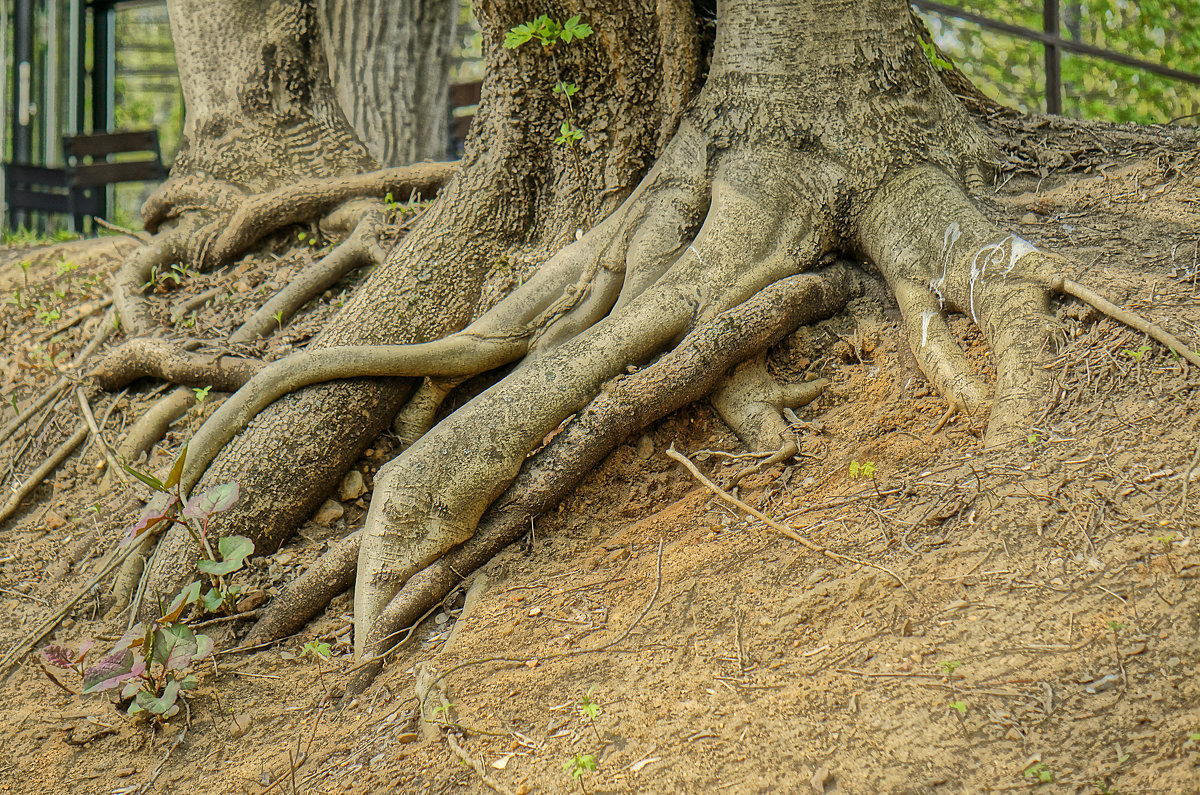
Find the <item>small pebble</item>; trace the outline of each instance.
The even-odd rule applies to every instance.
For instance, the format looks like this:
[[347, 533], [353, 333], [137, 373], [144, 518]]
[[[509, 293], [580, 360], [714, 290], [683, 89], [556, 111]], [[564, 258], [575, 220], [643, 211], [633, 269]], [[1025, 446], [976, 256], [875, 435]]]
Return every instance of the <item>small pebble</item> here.
[[344, 507], [338, 502], [330, 499], [325, 501], [313, 517], [313, 521], [322, 526], [328, 526], [343, 516], [344, 512]]

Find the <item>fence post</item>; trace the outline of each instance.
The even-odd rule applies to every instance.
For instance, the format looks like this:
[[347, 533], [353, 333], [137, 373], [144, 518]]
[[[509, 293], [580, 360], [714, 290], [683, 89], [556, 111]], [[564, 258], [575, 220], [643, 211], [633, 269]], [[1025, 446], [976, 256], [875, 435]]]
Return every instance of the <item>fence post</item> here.
[[[1059, 45], [1047, 42], [1044, 46], [1045, 52], [1045, 73], [1046, 111], [1050, 114], [1062, 114], [1061, 51]], [[1056, 37], [1060, 36], [1059, 0], [1043, 0], [1043, 32]]]

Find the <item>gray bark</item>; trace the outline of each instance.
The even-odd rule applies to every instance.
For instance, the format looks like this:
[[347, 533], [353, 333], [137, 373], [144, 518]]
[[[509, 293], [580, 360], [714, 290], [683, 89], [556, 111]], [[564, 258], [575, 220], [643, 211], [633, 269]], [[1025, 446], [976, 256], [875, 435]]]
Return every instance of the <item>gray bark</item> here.
[[455, 0], [318, 0], [322, 37], [328, 57], [329, 72], [338, 100], [349, 120], [375, 159], [385, 166], [402, 165], [426, 159], [444, 159], [447, 148], [449, 58], [455, 33], [459, 3]]
[[173, 168], [173, 176], [196, 175], [228, 182], [252, 192], [264, 192], [302, 177], [323, 177], [371, 170], [377, 166], [347, 121], [332, 91], [316, 18], [315, 0], [169, 0], [168, 9], [186, 109], [183, 137]]

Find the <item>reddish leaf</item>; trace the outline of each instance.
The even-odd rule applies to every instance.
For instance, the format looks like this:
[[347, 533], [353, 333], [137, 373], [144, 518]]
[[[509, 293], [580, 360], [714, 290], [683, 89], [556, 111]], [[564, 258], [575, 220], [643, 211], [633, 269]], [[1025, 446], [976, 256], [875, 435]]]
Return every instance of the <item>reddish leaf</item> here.
[[227, 510], [237, 502], [240, 492], [239, 485], [235, 482], [231, 482], [212, 487], [199, 495], [193, 496], [184, 507], [182, 513], [185, 518], [203, 520], [214, 514]]
[[75, 666], [75, 660], [73, 652], [67, 647], [59, 645], [47, 645], [41, 649], [42, 656], [48, 663], [56, 667], [69, 669]]
[[171, 517], [174, 513], [179, 500], [177, 496], [169, 493], [158, 493], [145, 507], [137, 522], [129, 528], [120, 543], [123, 545], [128, 543], [159, 523]]

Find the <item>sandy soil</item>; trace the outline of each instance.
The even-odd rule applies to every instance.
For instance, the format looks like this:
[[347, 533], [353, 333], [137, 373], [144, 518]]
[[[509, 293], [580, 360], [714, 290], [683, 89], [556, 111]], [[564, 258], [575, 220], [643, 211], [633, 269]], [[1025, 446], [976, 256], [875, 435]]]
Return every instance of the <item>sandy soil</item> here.
[[[835, 383], [801, 414], [802, 458], [743, 480], [738, 496], [857, 564], [824, 557], [727, 508], [663, 453], [673, 443], [722, 483], [746, 462], [702, 451], [742, 451], [705, 404], [680, 412], [615, 451], [557, 511], [537, 521], [522, 543], [509, 548], [421, 625], [369, 692], [345, 704], [339, 698], [352, 666], [348, 593], [294, 638], [252, 653], [224, 654], [246, 622], [211, 626], [219, 655], [197, 667], [201, 681], [184, 714], [163, 725], [129, 718], [105, 697], [80, 697], [76, 677], [27, 657], [0, 688], [0, 792], [137, 793], [612, 792], [956, 793], [1019, 790], [1094, 793], [1200, 793], [1200, 553], [1196, 539], [1200, 486], [1200, 380], [1165, 349], [1070, 302], [1058, 308], [1070, 339], [1049, 363], [1057, 384], [1025, 441], [983, 451], [977, 433], [958, 417], [939, 427], [946, 405], [931, 392], [900, 337], [897, 309], [881, 290], [773, 349], [769, 365], [781, 380], [819, 373]], [[1200, 339], [1196, 161], [1159, 158], [1080, 178], [1008, 181], [990, 211], [1028, 239], [1074, 257], [1097, 288], [1194, 342]], [[7, 651], [93, 575], [131, 517], [131, 491], [99, 488], [105, 459], [91, 443], [67, 460], [0, 529], [0, 651]], [[43, 255], [23, 274], [24, 251], [0, 251], [0, 390], [23, 407], [50, 385], [102, 321], [105, 280], [125, 243], [111, 242]], [[216, 285], [220, 297], [186, 317], [174, 334], [218, 339], [314, 254], [255, 257], [219, 274], [162, 279], [154, 297], [160, 312]], [[341, 519], [303, 527], [294, 543], [238, 575], [249, 592], [270, 595], [338, 537], [363, 522], [367, 496], [345, 502]], [[76, 397], [70, 392], [0, 448], [5, 495], [79, 425]], [[115, 639], [125, 624], [103, 620], [108, 581], [86, 595], [48, 640]], [[97, 396], [92, 407], [111, 445], [163, 389], [140, 381], [125, 394]], [[343, 299], [339, 286], [254, 353], [276, 357], [304, 343]], [[413, 682], [420, 671], [439, 679], [447, 706], [434, 714], [443, 730], [420, 725]], [[216, 400], [213, 395], [174, 426], [144, 466], [165, 465]], [[368, 482], [393, 445], [385, 438], [358, 465]], [[987, 349], [966, 322], [955, 324], [985, 372]], [[328, 662], [299, 653], [314, 638], [332, 645]], [[55, 327], [86, 309], [86, 319], [55, 334]]]

